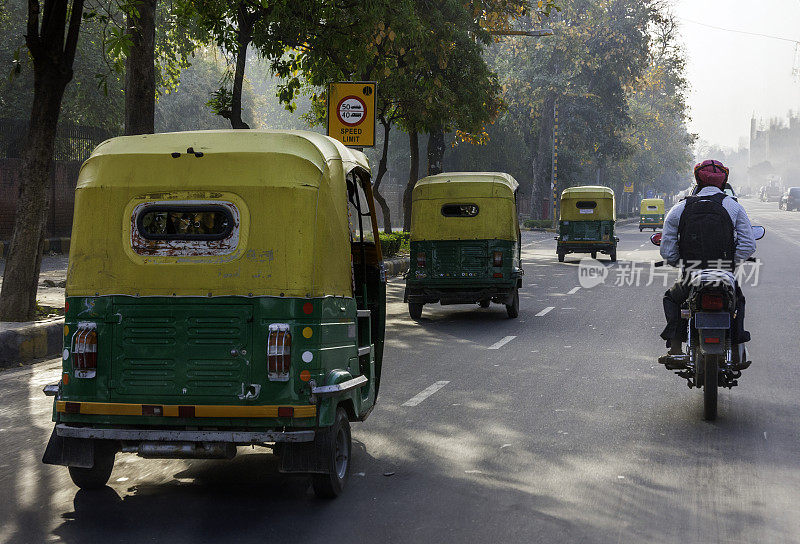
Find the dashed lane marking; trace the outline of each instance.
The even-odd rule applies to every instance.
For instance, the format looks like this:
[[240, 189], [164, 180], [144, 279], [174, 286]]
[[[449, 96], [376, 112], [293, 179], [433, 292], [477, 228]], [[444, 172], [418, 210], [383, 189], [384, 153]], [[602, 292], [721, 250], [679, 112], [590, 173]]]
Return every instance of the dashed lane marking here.
[[574, 294], [579, 290], [582, 288], [580, 286], [576, 286], [566, 293], [569, 295]]
[[504, 338], [488, 347], [487, 349], [492, 350], [496, 350], [500, 348], [509, 342], [516, 338], [516, 336], [505, 336]]
[[535, 317], [540, 317], [544, 316], [556, 307], [547, 307], [535, 315], [537, 316]]
[[401, 405], [404, 406], [411, 407], [416, 406], [445, 386], [451, 382], [447, 381], [438, 381], [433, 384], [422, 391]]

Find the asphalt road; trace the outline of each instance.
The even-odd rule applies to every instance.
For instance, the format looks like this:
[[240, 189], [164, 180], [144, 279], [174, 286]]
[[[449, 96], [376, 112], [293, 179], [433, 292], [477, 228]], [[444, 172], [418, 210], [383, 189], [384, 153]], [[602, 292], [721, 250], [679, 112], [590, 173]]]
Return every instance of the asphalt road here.
[[[701, 420], [701, 394], [655, 362], [664, 347], [657, 335], [663, 325], [660, 278], [648, 286], [650, 260], [658, 259], [656, 249], [635, 226], [620, 226], [619, 264], [609, 267], [605, 284], [590, 289], [578, 288], [578, 256], [558, 264], [551, 234], [524, 233], [525, 283], [519, 320], [508, 320], [503, 307], [426, 306], [420, 323], [411, 321], [402, 302], [402, 279], [391, 282], [386, 356], [380, 402], [366, 423], [354, 425], [354, 466], [349, 486], [340, 498], [328, 502], [315, 499], [306, 478], [280, 476], [270, 455], [242, 448], [234, 461], [159, 461], [119, 453], [109, 488], [95, 493], [76, 491], [64, 468], [41, 465], [40, 459], [52, 426], [50, 400], [41, 394], [41, 386], [58, 380], [58, 360], [0, 374], [0, 542], [179, 542], [366, 542], [765, 543], [800, 542], [800, 447], [797, 362], [800, 315], [800, 213], [778, 212], [777, 204], [743, 200], [755, 222], [768, 227], [757, 254], [763, 261], [757, 286], [745, 286], [753, 365], [732, 391], [721, 391], [719, 419], [712, 424]], [[640, 286], [636, 282], [632, 270], [640, 270]]]

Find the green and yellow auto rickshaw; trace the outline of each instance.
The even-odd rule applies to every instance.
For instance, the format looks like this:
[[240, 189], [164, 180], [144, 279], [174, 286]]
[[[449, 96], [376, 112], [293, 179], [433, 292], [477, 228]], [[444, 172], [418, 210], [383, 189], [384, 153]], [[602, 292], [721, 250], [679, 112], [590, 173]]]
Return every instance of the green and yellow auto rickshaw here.
[[641, 200], [641, 211], [639, 228], [640, 232], [647, 228], [652, 228], [654, 232], [658, 229], [663, 228], [663, 224], [665, 211], [665, 207], [663, 199], [657, 198], [650, 198]]
[[82, 167], [77, 186], [67, 282], [62, 377], [44, 392], [55, 396], [53, 416], [55, 426], [43, 462], [68, 466], [73, 482], [82, 488], [102, 487], [110, 476], [117, 452], [132, 452], [148, 458], [231, 458], [239, 446], [269, 446], [279, 455], [281, 472], [310, 473], [318, 496], [337, 496], [349, 475], [351, 451], [350, 422], [364, 420], [374, 407], [380, 384], [385, 318], [385, 283], [367, 157], [325, 136], [303, 131], [236, 131], [191, 132], [120, 137], [102, 143]]
[[560, 207], [559, 233], [557, 237], [557, 254], [559, 262], [563, 262], [566, 254], [573, 253], [590, 253], [593, 259], [600, 253], [609, 255], [612, 262], [616, 260], [616, 251], [618, 238], [615, 237], [615, 203], [613, 190], [603, 186], [583, 186], [566, 188], [561, 194]]
[[407, 274], [404, 301], [408, 303], [410, 316], [416, 320], [420, 318], [424, 304], [439, 302], [443, 305], [477, 303], [485, 309], [493, 302], [505, 305], [509, 318], [517, 318], [519, 311], [519, 289], [522, 285], [520, 233], [516, 205], [517, 181], [506, 173], [482, 172], [450, 172], [427, 177], [418, 181], [413, 189], [410, 250], [411, 256], [410, 268]]

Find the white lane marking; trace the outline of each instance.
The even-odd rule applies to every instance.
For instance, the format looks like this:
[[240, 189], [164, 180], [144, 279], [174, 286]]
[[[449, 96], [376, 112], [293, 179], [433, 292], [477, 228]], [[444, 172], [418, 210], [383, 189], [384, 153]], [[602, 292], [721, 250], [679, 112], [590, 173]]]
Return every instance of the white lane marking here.
[[574, 294], [579, 290], [582, 288], [580, 286], [576, 286], [566, 293], [569, 295]]
[[535, 315], [537, 316], [535, 317], [541, 317], [545, 315], [549, 312], [555, 308], [553, 307], [547, 307]]
[[419, 404], [449, 383], [449, 381], [438, 381], [433, 384], [422, 391], [401, 405], [411, 407], [416, 406]]
[[492, 350], [496, 350], [500, 348], [517, 337], [518, 336], [505, 336], [504, 338], [488, 347], [487, 349]]

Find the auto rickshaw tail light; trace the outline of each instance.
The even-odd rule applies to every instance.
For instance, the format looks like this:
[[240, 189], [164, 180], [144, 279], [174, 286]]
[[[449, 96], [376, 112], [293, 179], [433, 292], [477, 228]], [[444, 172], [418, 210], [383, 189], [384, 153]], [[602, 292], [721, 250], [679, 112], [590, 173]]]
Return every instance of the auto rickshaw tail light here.
[[419, 252], [417, 255], [417, 267], [420, 268], [425, 268], [427, 263], [426, 262], [426, 254], [423, 252]]
[[503, 253], [500, 251], [494, 251], [493, 253], [493, 257], [492, 261], [494, 267], [502, 267], [503, 263]]
[[701, 305], [702, 309], [707, 310], [714, 310], [718, 311], [723, 309], [723, 296], [720, 294], [715, 294], [705, 293], [701, 295]]
[[76, 372], [76, 377], [87, 378], [91, 378], [95, 376], [97, 365], [98, 337], [96, 323], [80, 322], [77, 327], [73, 337], [73, 345], [72, 349], [74, 357], [74, 365]]
[[288, 381], [291, 365], [291, 342], [292, 340], [289, 325], [284, 323], [273, 323], [269, 327], [267, 351], [268, 377], [270, 381]]

